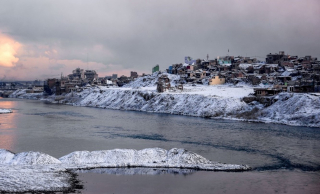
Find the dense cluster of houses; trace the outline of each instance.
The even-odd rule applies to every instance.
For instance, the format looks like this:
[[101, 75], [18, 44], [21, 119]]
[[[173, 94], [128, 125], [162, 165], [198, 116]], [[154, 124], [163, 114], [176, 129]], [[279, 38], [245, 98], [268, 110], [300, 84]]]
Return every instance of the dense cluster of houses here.
[[320, 92], [320, 61], [310, 56], [301, 57], [288, 55], [283, 51], [278, 52], [280, 53], [268, 54], [265, 62], [258, 61], [257, 58], [228, 56], [218, 57], [213, 60], [200, 60], [201, 59], [194, 60], [190, 57], [185, 57], [185, 61], [184, 64], [173, 64], [167, 69], [167, 73], [180, 75], [181, 79], [181, 83], [196, 83], [201, 84], [206, 82], [210, 85], [215, 85], [219, 84], [245, 82], [254, 86], [259, 86], [263, 85], [265, 87], [255, 88], [255, 95], [260, 96], [264, 96], [273, 95], [283, 91], [290, 92]]
[[[88, 87], [95, 86], [121, 86], [132, 81], [133, 80], [138, 77], [137, 72], [131, 71], [130, 77], [124, 76], [118, 77], [118, 75], [114, 74], [111, 76], [102, 77], [98, 77], [97, 71], [93, 70], [85, 70], [77, 68], [71, 72], [73, 73], [66, 76], [61, 76], [60, 80], [56, 78], [48, 79], [44, 85], [43, 91], [50, 94], [54, 93], [57, 95], [61, 95], [62, 93], [79, 92]], [[32, 91], [35, 92], [37, 91]]]
[[[183, 89], [183, 84], [187, 83], [192, 84], [199, 84], [218, 85], [228, 83], [236, 84], [240, 82], [244, 82], [250, 84], [254, 87], [254, 94], [257, 96], [271, 96], [284, 91], [289, 92], [320, 92], [320, 61], [313, 57], [309, 56], [302, 57], [287, 55], [283, 50], [278, 53], [267, 54], [264, 62], [260, 61], [255, 58], [238, 56], [228, 56], [218, 57], [210, 61], [208, 55], [206, 59], [202, 59], [193, 60], [190, 56], [185, 57], [184, 63], [170, 65], [166, 72], [172, 74], [180, 75], [180, 86], [178, 83], [176, 88], [171, 88], [169, 78], [165, 76], [159, 77], [157, 91], [162, 92], [170, 89]], [[48, 79], [42, 84], [36, 84], [38, 81], [30, 87], [30, 83], [14, 83], [14, 85], [0, 85], [0, 89], [15, 89], [28, 86], [27, 93], [39, 93], [44, 92], [50, 94], [54, 93], [58, 95], [65, 93], [82, 91], [84, 88], [94, 86], [122, 86], [134, 80], [139, 77], [137, 72], [132, 71], [129, 77], [123, 75], [119, 78], [117, 74], [100, 78], [95, 70], [84, 70], [77, 67], [71, 74], [57, 78]], [[159, 71], [159, 64], [152, 68], [152, 72]], [[144, 74], [139, 76], [146, 76]]]

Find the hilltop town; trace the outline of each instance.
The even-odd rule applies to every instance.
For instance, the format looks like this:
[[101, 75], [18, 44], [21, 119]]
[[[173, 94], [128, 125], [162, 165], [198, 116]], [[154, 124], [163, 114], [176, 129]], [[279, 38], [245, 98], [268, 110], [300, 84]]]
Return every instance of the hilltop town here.
[[320, 127], [320, 67], [318, 59], [310, 56], [301, 57], [286, 55], [283, 51], [276, 54], [268, 54], [265, 63], [254, 58], [227, 56], [209, 60], [208, 56], [206, 60], [194, 60], [190, 57], [185, 57], [184, 63], [170, 65], [165, 71], [159, 71], [159, 65], [152, 68], [152, 74], [140, 75], [132, 71], [130, 77], [113, 75], [101, 78], [96, 71], [77, 68], [70, 75], [59, 78], [52, 78], [45, 81], [44, 85], [16, 89], [10, 92], [9, 97], [44, 100], [53, 103], [61, 103], [76, 106], [82, 106], [163, 113], [212, 118], [218, 118], [242, 120], [256, 122], [268, 122], [302, 126]]
[[[257, 96], [268, 96], [277, 94], [281, 92], [290, 92], [299, 93], [320, 92], [320, 62], [315, 57], [309, 56], [300, 57], [288, 55], [283, 50], [278, 53], [270, 53], [266, 55], [265, 61], [260, 61], [255, 58], [238, 56], [220, 56], [210, 61], [208, 54], [206, 59], [200, 59], [194, 60], [190, 57], [185, 57], [184, 63], [170, 65], [164, 72], [181, 76], [177, 82], [180, 90], [183, 89], [183, 84], [220, 85], [227, 83], [232, 84], [244, 83], [250, 85], [254, 88], [254, 94]], [[57, 78], [49, 78], [42, 85], [40, 81], [20, 83], [10, 82], [12, 83], [0, 83], [0, 89], [28, 89], [26, 93], [45, 93], [49, 95], [53, 94], [60, 95], [64, 93], [79, 92], [87, 87], [94, 86], [100, 86], [121, 87], [135, 80], [139, 77], [144, 77], [149, 76], [146, 74], [140, 75], [132, 70], [129, 77], [123, 75], [119, 77], [116, 73], [111, 76], [99, 77], [95, 70], [87, 70], [76, 68], [71, 74]], [[163, 92], [169, 90], [171, 86], [167, 85], [158, 87], [158, 92]], [[152, 73], [159, 71], [159, 65], [152, 68]]]

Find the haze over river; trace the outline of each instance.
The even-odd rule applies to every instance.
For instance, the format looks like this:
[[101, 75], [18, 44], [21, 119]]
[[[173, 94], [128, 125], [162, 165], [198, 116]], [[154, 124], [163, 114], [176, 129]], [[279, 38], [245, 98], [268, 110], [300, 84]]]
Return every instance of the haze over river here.
[[27, 151], [40, 151], [57, 158], [75, 151], [90, 150], [104, 150], [122, 148], [140, 149], [158, 147], [166, 149], [176, 148], [184, 148], [199, 154], [211, 160], [225, 163], [246, 164], [252, 167], [252, 171], [242, 172], [184, 171], [172, 173], [163, 170], [155, 175], [145, 174], [137, 170], [133, 176], [130, 170], [119, 169], [112, 172], [101, 169], [79, 172], [78, 178], [84, 185], [83, 193], [260, 193], [318, 193], [320, 189], [320, 128], [297, 127], [282, 125], [244, 122], [172, 115], [82, 107], [45, 103], [40, 101], [0, 98], [0, 108], [13, 109], [13, 114], [0, 114], [0, 149], [7, 149], [16, 153]]

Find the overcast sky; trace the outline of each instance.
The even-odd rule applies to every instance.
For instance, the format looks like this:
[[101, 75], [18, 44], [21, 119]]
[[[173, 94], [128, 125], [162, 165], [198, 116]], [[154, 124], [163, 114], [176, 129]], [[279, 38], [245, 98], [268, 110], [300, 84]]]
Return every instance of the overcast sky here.
[[0, 0], [0, 80], [24, 80], [45, 79], [51, 77], [58, 77], [62, 72], [65, 76], [77, 67], [96, 70], [101, 77], [115, 73], [127, 75], [133, 70], [139, 73], [150, 73], [153, 66], [159, 64], [161, 70], [167, 69], [169, 65], [183, 62], [185, 56], [204, 59], [208, 53], [210, 59], [227, 54], [230, 49], [229, 55], [256, 56], [265, 58], [266, 53], [284, 51], [289, 54], [301, 56], [310, 55], [320, 58], [320, 0], [160, 0], [117, 0], [111, 1], [101, 0], [83, 0], [22, 1]]

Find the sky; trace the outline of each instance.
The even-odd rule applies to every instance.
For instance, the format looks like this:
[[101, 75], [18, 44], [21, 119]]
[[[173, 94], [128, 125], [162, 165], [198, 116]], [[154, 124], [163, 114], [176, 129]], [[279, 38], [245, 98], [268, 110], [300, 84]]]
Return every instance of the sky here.
[[115, 74], [128, 76], [131, 70], [140, 73], [150, 73], [153, 66], [159, 64], [160, 70], [164, 70], [173, 64], [184, 62], [184, 56], [190, 56], [195, 59], [205, 59], [208, 53], [210, 59], [226, 55], [256, 57], [261, 60], [265, 59], [266, 54], [284, 51], [291, 55], [320, 57], [320, 0], [314, 0], [160, 0], [66, 0], [26, 0], [22, 1], [0, 0], [0, 81], [10, 81], [43, 80], [69, 74], [77, 67], [96, 70], [100, 77]]

